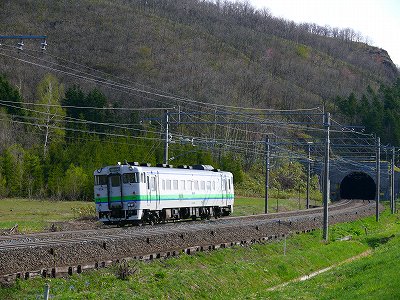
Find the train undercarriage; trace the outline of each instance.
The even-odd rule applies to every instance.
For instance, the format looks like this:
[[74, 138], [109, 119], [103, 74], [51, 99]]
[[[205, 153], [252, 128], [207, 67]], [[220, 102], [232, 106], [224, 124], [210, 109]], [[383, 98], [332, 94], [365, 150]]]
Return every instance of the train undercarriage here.
[[[159, 210], [154, 210], [144, 209], [140, 218], [133, 220], [129, 218], [137, 215], [138, 211], [136, 210], [126, 210], [114, 209], [108, 212], [102, 212], [99, 216], [103, 221], [104, 224], [109, 225], [115, 224], [120, 225], [133, 224], [137, 225], [148, 224], [153, 225], [159, 223], [166, 223], [166, 222], [183, 220], [192, 219], [192, 220], [201, 219], [201, 220], [214, 218], [216, 219], [221, 217], [230, 215], [232, 211], [231, 205], [224, 207], [217, 206], [201, 207], [166, 208]], [[105, 222], [104, 219], [108, 219]]]

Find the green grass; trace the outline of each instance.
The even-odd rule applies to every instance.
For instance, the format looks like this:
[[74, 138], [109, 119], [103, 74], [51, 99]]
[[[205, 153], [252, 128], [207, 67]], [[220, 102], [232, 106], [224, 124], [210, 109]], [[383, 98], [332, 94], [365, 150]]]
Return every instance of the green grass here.
[[[260, 214], [264, 213], [265, 207], [265, 198], [244, 197], [239, 196], [235, 198], [233, 216], [238, 216], [249, 215]], [[300, 204], [298, 198], [290, 197], [292, 198], [282, 198], [270, 197], [268, 204], [269, 212], [272, 213], [279, 211], [287, 211], [292, 210], [305, 209], [305, 199], [300, 198]], [[319, 204], [314, 201], [310, 201], [310, 205]]]
[[363, 241], [375, 249], [372, 255], [335, 268], [330, 271], [303, 282], [296, 282], [272, 292], [253, 293], [250, 298], [259, 299], [363, 299], [400, 299], [400, 274], [399, 270], [400, 266], [400, 250], [399, 221], [397, 221], [397, 226], [396, 235], [388, 231], [368, 238], [364, 236]]
[[41, 231], [50, 226], [52, 222], [67, 221], [79, 217], [79, 211], [95, 204], [92, 203], [77, 201], [70, 202], [64, 201], [34, 200], [31, 199], [0, 199], [0, 229], [8, 229], [18, 224], [19, 233]]
[[[0, 229], [7, 229], [11, 228], [18, 223], [18, 230], [22, 233], [42, 231], [50, 226], [55, 222], [67, 221], [75, 219], [81, 216], [81, 213], [87, 214], [95, 216], [94, 203], [90, 202], [76, 201], [57, 201], [26, 199], [0, 199]], [[235, 199], [233, 216], [238, 216], [258, 214], [264, 213], [264, 198], [253, 198], [239, 197]], [[278, 199], [279, 211], [284, 211], [298, 209], [299, 206], [298, 199]], [[269, 200], [269, 212], [276, 212], [276, 197]], [[303, 198], [301, 201], [301, 207], [305, 206]]]
[[[335, 225], [330, 228], [330, 243], [321, 242], [321, 232], [317, 231], [307, 234], [296, 235], [287, 240], [287, 255], [283, 256], [283, 241], [263, 245], [257, 244], [247, 247], [237, 247], [175, 258], [154, 261], [149, 263], [139, 262], [136, 267], [138, 271], [128, 280], [117, 279], [112, 268], [89, 272], [62, 279], [44, 279], [20, 280], [12, 287], [0, 289], [0, 299], [38, 299], [42, 293], [45, 282], [50, 282], [52, 299], [269, 299], [363, 299], [367, 298], [380, 299], [398, 298], [400, 289], [397, 283], [400, 279], [400, 275], [396, 271], [399, 267], [400, 239], [397, 235], [400, 229], [400, 220], [398, 215], [390, 215], [388, 208], [381, 216], [381, 221], [377, 224], [372, 216], [355, 222]], [[290, 284], [278, 291], [266, 292], [269, 288], [332, 265], [364, 252], [371, 248], [373, 252], [371, 257], [364, 258], [341, 266], [306, 282]], [[354, 236], [352, 241], [336, 241], [336, 239], [348, 235]], [[368, 235], [365, 234], [366, 227]]]

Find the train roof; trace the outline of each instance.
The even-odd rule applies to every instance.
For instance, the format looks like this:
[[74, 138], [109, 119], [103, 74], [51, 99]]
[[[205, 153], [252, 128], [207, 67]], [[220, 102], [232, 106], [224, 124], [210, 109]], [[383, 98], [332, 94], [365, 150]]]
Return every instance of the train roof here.
[[136, 163], [125, 163], [123, 164], [119, 163], [116, 165], [106, 166], [98, 169], [94, 172], [94, 176], [95, 175], [124, 172], [147, 172], [170, 173], [183, 174], [181, 173], [192, 174], [196, 173], [199, 174], [204, 174], [204, 172], [231, 174], [230, 172], [220, 170], [215, 168], [210, 165], [196, 165], [190, 166], [186, 165], [182, 165], [175, 167], [171, 165], [161, 164], [157, 164], [154, 168], [148, 163], [142, 164]]

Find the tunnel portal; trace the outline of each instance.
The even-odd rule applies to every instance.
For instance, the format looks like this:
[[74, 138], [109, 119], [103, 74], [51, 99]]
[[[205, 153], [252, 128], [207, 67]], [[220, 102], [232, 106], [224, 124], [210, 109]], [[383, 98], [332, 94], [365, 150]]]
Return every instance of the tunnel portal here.
[[340, 186], [340, 199], [354, 199], [373, 200], [375, 199], [376, 189], [376, 185], [373, 179], [367, 174], [363, 172], [352, 172], [342, 179]]

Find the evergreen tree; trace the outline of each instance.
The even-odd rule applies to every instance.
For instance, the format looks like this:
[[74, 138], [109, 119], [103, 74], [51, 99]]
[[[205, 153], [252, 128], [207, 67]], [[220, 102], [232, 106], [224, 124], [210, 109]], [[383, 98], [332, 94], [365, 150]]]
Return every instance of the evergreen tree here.
[[24, 195], [31, 199], [33, 196], [40, 196], [44, 187], [43, 174], [43, 165], [41, 161], [39, 156], [37, 155], [31, 150], [24, 153], [23, 164], [23, 176], [24, 188], [25, 192]]
[[24, 111], [22, 109], [22, 98], [19, 93], [18, 90], [11, 86], [11, 85], [4, 76], [0, 75], [0, 107], [4, 107], [7, 113], [14, 116], [22, 116], [24, 115]]
[[7, 196], [21, 196], [23, 193], [23, 165], [24, 149], [19, 145], [13, 145], [5, 150], [3, 156], [3, 175], [5, 180], [5, 184], [7, 191]]

